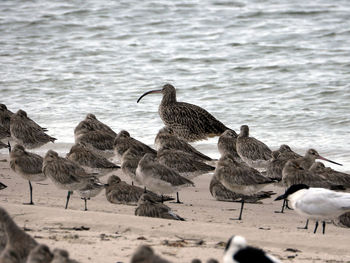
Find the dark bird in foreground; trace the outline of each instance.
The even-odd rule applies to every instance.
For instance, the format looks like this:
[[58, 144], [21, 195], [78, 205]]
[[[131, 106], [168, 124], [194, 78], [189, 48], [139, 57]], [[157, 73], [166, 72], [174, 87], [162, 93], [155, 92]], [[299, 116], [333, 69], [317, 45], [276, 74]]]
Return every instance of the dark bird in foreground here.
[[133, 263], [170, 263], [170, 261], [166, 260], [155, 254], [152, 248], [146, 245], [142, 245], [136, 250], [132, 257], [130, 262]]
[[200, 140], [206, 139], [209, 137], [213, 137], [221, 135], [228, 128], [208, 112], [199, 106], [183, 102], [178, 102], [176, 98], [176, 89], [170, 84], [165, 84], [162, 89], [149, 91], [143, 94], [137, 101], [138, 102], [146, 95], [154, 93], [162, 93], [163, 97], [159, 107], [158, 112], [164, 124], [174, 130], [174, 132], [178, 137], [190, 142]]

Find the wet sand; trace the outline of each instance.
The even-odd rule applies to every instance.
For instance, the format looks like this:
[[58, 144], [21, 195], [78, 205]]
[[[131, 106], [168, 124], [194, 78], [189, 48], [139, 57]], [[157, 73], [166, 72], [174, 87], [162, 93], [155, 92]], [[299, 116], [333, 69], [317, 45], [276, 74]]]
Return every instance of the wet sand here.
[[[285, 214], [277, 214], [273, 212], [280, 209], [282, 202], [274, 202], [272, 198], [263, 200], [263, 204], [246, 204], [242, 221], [229, 220], [238, 216], [240, 204], [231, 202], [220, 202], [213, 199], [209, 192], [209, 185], [211, 174], [202, 175], [192, 180], [196, 183], [196, 188], [186, 188], [180, 192], [180, 199], [184, 204], [167, 203], [174, 211], [187, 220], [183, 222], [134, 216], [135, 206], [131, 206], [110, 204], [106, 199], [104, 191], [98, 196], [88, 202], [88, 211], [83, 211], [85, 205], [76, 192], [71, 198], [68, 211], [64, 209], [67, 192], [56, 188], [49, 179], [39, 183], [33, 183], [33, 196], [34, 206], [22, 205], [29, 200], [29, 183], [10, 170], [8, 156], [0, 154], [0, 181], [9, 187], [0, 192], [0, 204], [11, 214], [18, 225], [25, 228], [39, 243], [44, 243], [53, 248], [66, 248], [70, 253], [71, 257], [82, 262], [97, 262], [102, 263], [129, 262], [132, 254], [139, 245], [144, 244], [151, 245], [157, 253], [173, 262], [190, 262], [194, 257], [205, 261], [210, 258], [217, 258], [221, 263], [225, 243], [231, 235], [236, 234], [243, 235], [251, 245], [261, 247], [284, 262], [350, 262], [350, 229], [340, 228], [328, 223], [326, 227], [326, 234], [322, 235], [320, 228], [318, 234], [313, 234], [314, 223], [310, 223], [310, 230], [296, 229], [305, 224], [305, 220], [293, 211], [287, 210]], [[264, 189], [274, 191], [280, 195], [284, 190], [279, 187], [272, 186]], [[115, 173], [124, 180], [130, 182], [121, 172]], [[106, 183], [108, 175], [100, 179]]]

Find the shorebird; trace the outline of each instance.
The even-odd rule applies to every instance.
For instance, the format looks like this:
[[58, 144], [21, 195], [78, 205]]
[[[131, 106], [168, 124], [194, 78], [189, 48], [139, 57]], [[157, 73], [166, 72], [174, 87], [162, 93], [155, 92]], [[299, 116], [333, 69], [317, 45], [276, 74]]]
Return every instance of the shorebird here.
[[177, 203], [180, 203], [179, 198], [178, 192], [181, 188], [189, 186], [194, 186], [194, 183], [188, 179], [180, 175], [174, 170], [158, 162], [156, 162], [155, 157], [151, 154], [147, 152], [139, 162], [136, 172], [136, 178], [147, 188], [153, 191], [162, 195], [177, 192]]
[[44, 174], [42, 170], [43, 164], [43, 159], [40, 155], [33, 153], [27, 152], [22, 145], [16, 144], [10, 153], [10, 166], [13, 171], [20, 175], [23, 179], [28, 180], [29, 184], [30, 194], [30, 200], [29, 205], [34, 205], [32, 196], [33, 190], [31, 182], [39, 182], [44, 180], [48, 177]]
[[66, 157], [70, 160], [74, 161], [81, 165], [87, 172], [92, 173], [98, 173], [98, 177], [105, 175], [118, 169], [121, 167], [111, 162], [106, 158], [94, 152], [87, 147], [82, 144], [76, 144], [71, 147], [70, 151]]
[[[138, 186], [130, 185], [123, 181], [116, 175], [113, 175], [108, 178], [107, 185], [105, 189], [106, 199], [111, 203], [117, 204], [136, 205], [138, 202], [142, 194], [145, 193], [144, 189]], [[157, 202], [160, 202], [173, 200], [175, 199], [167, 196], [160, 196], [150, 191], [146, 191], [148, 195]]]
[[218, 142], [217, 144], [219, 152], [221, 155], [222, 156], [226, 154], [231, 154], [237, 162], [243, 162], [243, 161], [237, 152], [236, 145], [238, 135], [237, 134], [234, 130], [226, 130], [225, 132], [221, 134], [218, 140]]
[[14, 113], [7, 108], [6, 105], [2, 104], [0, 104], [0, 126], [3, 126], [5, 130], [9, 133], [10, 133], [10, 121], [11, 117]]
[[237, 139], [236, 146], [237, 152], [241, 159], [250, 166], [254, 168], [266, 168], [267, 162], [272, 156], [272, 152], [267, 145], [253, 137], [249, 137], [249, 127], [246, 125], [242, 125], [240, 129], [240, 133]]
[[211, 194], [215, 199], [219, 201], [234, 202], [241, 202], [242, 199], [244, 199], [246, 203], [261, 203], [260, 200], [269, 198], [273, 195], [276, 194], [271, 191], [262, 191], [257, 193], [253, 195], [245, 195], [236, 193], [228, 189], [218, 180], [216, 176], [213, 176], [210, 182], [209, 189]]
[[176, 220], [185, 221], [183, 218], [173, 212], [170, 207], [169, 207], [164, 204], [156, 202], [148, 193], [143, 193], [145, 194], [142, 194], [138, 202], [138, 206], [135, 211], [135, 215], [138, 216], [152, 217], [168, 219]]
[[159, 107], [158, 112], [164, 124], [172, 129], [177, 136], [189, 142], [206, 139], [209, 137], [219, 136], [228, 128], [208, 112], [199, 106], [183, 102], [178, 102], [176, 98], [176, 89], [170, 84], [165, 84], [162, 89], [149, 91], [143, 94], [137, 101], [138, 102], [145, 96], [152, 93], [162, 93], [163, 97]]
[[143, 156], [145, 154], [139, 152], [133, 148], [129, 148], [128, 150], [123, 153], [121, 160], [121, 168], [124, 174], [129, 177], [132, 181], [133, 185], [135, 181], [138, 185], [142, 185], [142, 183], [137, 179], [136, 174], [136, 170], [139, 162]]
[[316, 162], [310, 167], [309, 171], [310, 171], [314, 174], [316, 174], [323, 177], [331, 182], [335, 185], [341, 185], [347, 188], [350, 187], [350, 174], [345, 173], [337, 171], [329, 167], [324, 167], [326, 166], [322, 163], [320, 162]]
[[307, 170], [314, 164], [316, 159], [319, 159], [327, 161], [341, 166], [342, 164], [332, 161], [321, 156], [319, 154], [315, 149], [309, 149], [305, 154], [304, 156], [296, 159], [300, 166], [306, 170]]
[[155, 139], [155, 143], [154, 143], [157, 150], [160, 150], [164, 148], [178, 150], [188, 153], [203, 161], [212, 161], [212, 160], [209, 156], [205, 155], [197, 150], [183, 139], [181, 139], [175, 135], [173, 129], [172, 129], [168, 127], [162, 127], [164, 128], [160, 129]]
[[278, 259], [259, 248], [248, 246], [245, 238], [241, 236], [235, 235], [228, 240], [225, 248], [223, 260], [223, 263], [246, 263], [250, 262], [263, 263], [277, 263], [281, 262]]
[[333, 220], [333, 223], [334, 225], [346, 228], [350, 228], [350, 212], [346, 213], [345, 213], [340, 216], [336, 219]]
[[[261, 189], [267, 185], [273, 183], [274, 181], [261, 175], [261, 173], [255, 169], [243, 163], [239, 163], [235, 161], [233, 155], [227, 154], [220, 158], [217, 164], [214, 175], [225, 187], [234, 192], [239, 194], [248, 195], [253, 195], [257, 193]], [[241, 205], [240, 214], [238, 220], [242, 220], [242, 214], [245, 201], [244, 196], [241, 200]]]
[[52, 261], [53, 257], [53, 255], [50, 250], [48, 246], [44, 244], [40, 244], [37, 246], [32, 250], [30, 252], [27, 260], [26, 263], [49, 263]]
[[44, 158], [43, 165], [43, 173], [52, 180], [52, 181], [58, 188], [68, 190], [68, 192], [65, 209], [67, 209], [70, 196], [74, 190], [81, 190], [85, 188], [90, 182], [94, 177], [86, 172], [81, 166], [74, 162], [65, 158], [59, 157], [57, 151], [49, 150], [46, 154]]
[[316, 233], [318, 225], [318, 221], [322, 221], [323, 231], [323, 235], [325, 232], [326, 220], [336, 219], [336, 218], [345, 213], [350, 211], [350, 193], [337, 192], [323, 188], [311, 188], [307, 185], [303, 184], [296, 184], [289, 187], [284, 194], [276, 198], [275, 200], [279, 200], [286, 199], [290, 202], [291, 207], [300, 215], [307, 218], [309, 220], [315, 220], [316, 222], [315, 226], [314, 233]]
[[272, 157], [268, 162], [266, 169], [266, 176], [270, 178], [279, 181], [283, 180], [282, 179], [282, 171], [284, 167], [288, 160], [293, 159], [300, 158], [301, 156], [293, 151], [292, 152], [291, 148], [287, 145], [284, 144], [280, 146], [279, 150], [275, 151], [272, 152]]
[[179, 150], [163, 148], [157, 152], [157, 161], [162, 164], [166, 166], [175, 170], [181, 175], [191, 179], [198, 175], [210, 172], [216, 168], [198, 160], [195, 156]]
[[74, 130], [75, 137], [76, 136], [85, 132], [86, 126], [86, 124], [89, 128], [90, 129], [94, 131], [103, 131], [110, 134], [110, 135], [115, 137], [117, 134], [107, 125], [98, 120], [94, 114], [90, 113], [89, 113], [84, 120], [80, 122]]
[[88, 180], [88, 182], [84, 188], [80, 189], [78, 191], [81, 198], [82, 199], [84, 200], [84, 206], [85, 204], [84, 211], [87, 211], [87, 200], [89, 200], [93, 197], [97, 196], [107, 185], [100, 182], [99, 179], [93, 177]]
[[[0, 262], [25, 262], [31, 250], [37, 246], [38, 244], [33, 238], [18, 227], [4, 208], [0, 207], [0, 224], [4, 230], [7, 239], [7, 243], [4, 249], [0, 255]], [[11, 260], [18, 260], [16, 261], [7, 261], [4, 259]]]
[[152, 248], [146, 245], [142, 245], [136, 250], [132, 256], [131, 261], [131, 263], [170, 263], [170, 261], [166, 260], [155, 254]]
[[9, 144], [6, 144], [0, 141], [0, 149], [6, 148], [10, 149], [10, 148]]
[[129, 148], [133, 148], [134, 150], [138, 152], [139, 155], [142, 155], [146, 153], [150, 153], [154, 155], [158, 152], [147, 145], [130, 136], [130, 133], [124, 130], [121, 130], [117, 135], [114, 141], [114, 147], [115, 153], [118, 159], [121, 160], [122, 156]]
[[10, 132], [12, 137], [17, 143], [22, 145], [26, 148], [30, 149], [37, 148], [49, 142], [53, 142], [57, 139], [46, 134], [43, 128], [42, 128], [33, 121], [27, 117], [26, 112], [22, 110], [18, 110], [17, 113], [13, 114], [11, 118], [10, 125]]
[[69, 256], [69, 252], [68, 251], [63, 249], [59, 249], [55, 248], [53, 251], [53, 258], [51, 262], [52, 263], [79, 263], [79, 262], [75, 260], [70, 258]]
[[0, 140], [8, 138], [11, 136], [10, 131], [5, 128], [5, 127], [0, 124]]

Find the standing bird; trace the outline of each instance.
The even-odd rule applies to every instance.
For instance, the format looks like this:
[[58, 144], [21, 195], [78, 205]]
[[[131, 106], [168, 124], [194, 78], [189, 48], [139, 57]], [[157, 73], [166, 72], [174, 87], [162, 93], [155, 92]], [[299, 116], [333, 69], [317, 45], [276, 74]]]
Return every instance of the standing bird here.
[[[273, 183], [271, 179], [264, 177], [260, 172], [253, 168], [243, 163], [239, 163], [235, 161], [233, 156], [229, 154], [226, 154], [219, 159], [214, 175], [225, 187], [234, 192], [239, 194], [246, 195], [254, 195], [261, 189], [267, 185]], [[237, 220], [242, 220], [242, 214], [245, 201], [244, 195], [241, 200], [241, 207], [239, 216]]]
[[142, 194], [138, 202], [138, 206], [135, 211], [135, 215], [138, 216], [152, 217], [176, 220], [185, 221], [183, 218], [173, 212], [170, 207], [169, 207], [164, 204], [156, 202], [148, 193], [143, 193], [145, 194]]
[[289, 201], [292, 208], [300, 215], [309, 219], [316, 221], [314, 233], [316, 233], [318, 225], [318, 221], [322, 221], [323, 231], [323, 235], [325, 232], [326, 220], [330, 220], [335, 219], [341, 215], [345, 213], [350, 211], [350, 193], [337, 192], [323, 188], [311, 188], [307, 185], [303, 184], [296, 184], [289, 187], [284, 194], [276, 198], [275, 200], [280, 200], [285, 199]]
[[31, 181], [35, 182], [39, 182], [44, 180], [48, 177], [44, 174], [42, 170], [43, 164], [43, 158], [40, 156], [34, 153], [27, 152], [22, 145], [16, 144], [10, 153], [10, 166], [13, 171], [20, 175], [23, 179], [28, 180], [29, 184], [30, 194], [30, 200], [29, 205], [34, 205], [32, 195], [33, 191]]
[[194, 156], [198, 159], [204, 161], [212, 161], [212, 160], [209, 156], [205, 155], [197, 150], [183, 139], [181, 139], [175, 135], [173, 129], [172, 129], [168, 127], [162, 127], [164, 128], [160, 129], [155, 139], [154, 143], [157, 150], [160, 150], [164, 148], [172, 149], [176, 150], [180, 150], [184, 152], [188, 153]]
[[243, 161], [237, 152], [236, 145], [238, 136], [236, 132], [233, 130], [226, 130], [225, 132], [221, 134], [218, 140], [218, 144], [217, 144], [219, 152], [220, 152], [221, 156], [225, 155], [226, 154], [231, 154], [237, 162], [243, 162]]
[[46, 153], [44, 158], [43, 165], [43, 173], [52, 180], [52, 181], [58, 188], [68, 190], [68, 192], [65, 209], [68, 209], [68, 204], [70, 197], [74, 190], [81, 190], [87, 187], [87, 186], [94, 177], [86, 172], [81, 166], [74, 162], [65, 158], [59, 157], [57, 152], [50, 150]]
[[67, 159], [74, 161], [81, 165], [87, 172], [94, 173], [99, 173], [98, 176], [102, 176], [121, 168], [119, 166], [111, 162], [103, 156], [99, 155], [82, 144], [76, 144], [71, 147], [70, 152], [66, 155]]
[[249, 127], [246, 125], [242, 125], [240, 129], [240, 133], [237, 139], [236, 146], [237, 152], [241, 159], [250, 166], [257, 169], [262, 168], [266, 168], [268, 161], [272, 156], [272, 152], [269, 147], [262, 142], [253, 137], [249, 137]]
[[49, 263], [52, 261], [53, 257], [53, 255], [50, 250], [48, 246], [44, 244], [40, 244], [34, 248], [29, 254], [28, 259], [26, 263]]
[[[117, 204], [136, 205], [138, 202], [142, 194], [145, 193], [144, 189], [138, 186], [130, 185], [123, 181], [116, 175], [113, 175], [108, 178], [107, 185], [105, 189], [106, 199], [111, 203]], [[175, 199], [167, 196], [161, 196], [149, 191], [145, 192], [152, 197], [156, 202], [160, 202], [173, 200]]]
[[153, 249], [149, 246], [145, 245], [142, 245], [136, 250], [132, 256], [130, 263], [169, 263], [171, 262], [167, 260], [162, 258], [154, 253]]
[[84, 188], [83, 188], [78, 191], [81, 198], [84, 202], [85, 208], [84, 206], [84, 211], [87, 211], [87, 200], [89, 200], [93, 197], [96, 197], [107, 185], [100, 182], [98, 178], [93, 177], [89, 179], [88, 182]]
[[296, 159], [296, 160], [300, 166], [306, 170], [307, 170], [314, 164], [316, 159], [319, 159], [327, 161], [341, 166], [342, 164], [332, 161], [321, 156], [319, 154], [315, 149], [309, 149], [305, 154], [303, 157], [300, 157]]
[[[38, 244], [33, 238], [18, 227], [4, 208], [0, 207], [0, 224], [4, 230], [7, 240], [6, 246], [0, 255], [0, 262], [19, 262], [17, 263], [25, 262], [31, 250], [35, 248]], [[8, 259], [9, 261], [4, 260]]]
[[32, 120], [28, 118], [26, 112], [22, 110], [18, 110], [17, 113], [12, 115], [10, 123], [10, 132], [12, 137], [17, 143], [22, 145], [26, 148], [30, 149], [37, 148], [49, 142], [53, 142], [57, 139], [46, 134], [44, 129], [42, 128]]
[[145, 96], [152, 93], [162, 93], [163, 97], [160, 105], [159, 106], [158, 112], [164, 124], [173, 129], [174, 133], [180, 138], [190, 142], [200, 140], [207, 139], [207, 138], [221, 135], [224, 131], [228, 129], [224, 124], [219, 121], [207, 111], [200, 107], [195, 105], [183, 102], [178, 102], [176, 98], [176, 89], [170, 84], [165, 84], [162, 89], [149, 91], [143, 94], [137, 101], [138, 102]]
[[110, 134], [110, 135], [115, 137], [117, 134], [107, 125], [98, 120], [94, 114], [90, 113], [89, 113], [84, 120], [80, 122], [74, 130], [74, 134], [77, 135], [81, 134], [84, 130], [85, 126], [85, 124], [89, 126], [92, 130], [97, 131], [103, 131]]
[[223, 263], [276, 263], [280, 263], [280, 261], [271, 255], [259, 248], [252, 247], [247, 245], [246, 239], [242, 236], [234, 235], [228, 241], [225, 248], [223, 260]]
[[136, 178], [146, 187], [153, 191], [162, 195], [177, 192], [177, 203], [180, 203], [179, 198], [178, 192], [181, 188], [190, 186], [194, 186], [194, 183], [188, 179], [180, 175], [174, 170], [156, 161], [154, 156], [147, 152], [139, 162], [136, 172]]

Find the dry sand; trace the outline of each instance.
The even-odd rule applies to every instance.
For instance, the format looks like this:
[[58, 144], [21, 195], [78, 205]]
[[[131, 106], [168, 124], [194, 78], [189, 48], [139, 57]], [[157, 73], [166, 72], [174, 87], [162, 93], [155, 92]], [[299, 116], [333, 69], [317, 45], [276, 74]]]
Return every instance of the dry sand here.
[[[64, 210], [65, 200], [67, 192], [56, 188], [49, 179], [40, 183], [33, 183], [33, 191], [34, 206], [22, 205], [29, 200], [29, 191], [28, 182], [10, 170], [8, 155], [0, 155], [0, 181], [9, 187], [0, 192], [1, 205], [11, 214], [19, 226], [24, 227], [38, 242], [47, 244], [52, 248], [57, 247], [67, 249], [73, 258], [83, 262], [97, 262], [102, 263], [129, 262], [132, 254], [139, 245], [144, 244], [151, 245], [157, 253], [173, 262], [190, 262], [194, 258], [198, 258], [205, 262], [208, 258], [217, 258], [221, 263], [225, 243], [231, 235], [236, 234], [243, 235], [248, 241], [250, 245], [261, 247], [285, 262], [350, 262], [350, 229], [340, 228], [328, 223], [325, 236], [321, 232], [321, 227], [317, 234], [313, 234], [314, 223], [310, 224], [310, 230], [296, 229], [305, 224], [305, 220], [292, 211], [288, 211], [284, 214], [277, 214], [273, 212], [280, 209], [281, 202], [275, 202], [271, 199], [263, 200], [263, 204], [246, 204], [242, 221], [229, 220], [238, 216], [240, 204], [231, 202], [220, 202], [213, 199], [208, 190], [211, 175], [203, 175], [194, 179], [196, 187], [184, 189], [180, 193], [180, 198], [185, 204], [169, 204], [177, 213], [185, 218], [186, 222], [134, 216], [135, 206], [115, 205], [110, 203], [106, 200], [104, 192], [88, 202], [89, 211], [83, 211], [84, 205], [76, 192], [71, 199], [69, 209]], [[282, 188], [272, 186], [264, 190], [272, 190], [280, 194], [284, 192]], [[106, 181], [108, 177], [102, 177], [101, 181]], [[120, 172], [119, 176], [128, 181]], [[89, 230], [81, 230], [82, 226]]]

